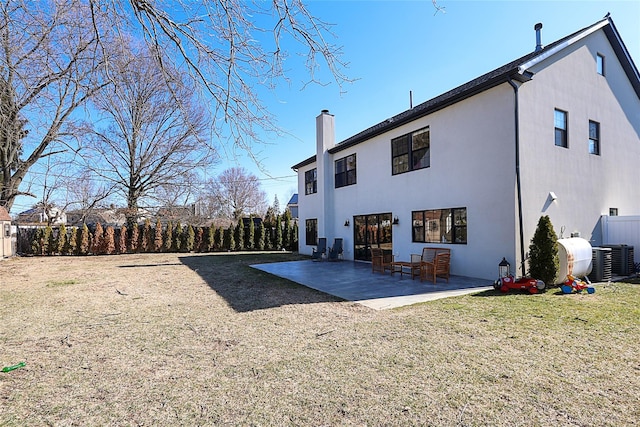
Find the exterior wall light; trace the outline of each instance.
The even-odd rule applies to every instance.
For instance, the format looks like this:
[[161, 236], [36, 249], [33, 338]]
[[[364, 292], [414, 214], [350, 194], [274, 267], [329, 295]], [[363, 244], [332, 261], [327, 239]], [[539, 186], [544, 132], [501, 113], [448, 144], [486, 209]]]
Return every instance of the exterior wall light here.
[[399, 220], [397, 216], [396, 215], [393, 219], [392, 225], [393, 223], [393, 225], [397, 225], [399, 224]]
[[510, 276], [510, 263], [503, 257], [502, 261], [500, 262], [498, 266], [499, 270], [499, 277], [502, 278]]
[[349, 219], [347, 219], [344, 224], [345, 227], [349, 227], [350, 226], [350, 222]]

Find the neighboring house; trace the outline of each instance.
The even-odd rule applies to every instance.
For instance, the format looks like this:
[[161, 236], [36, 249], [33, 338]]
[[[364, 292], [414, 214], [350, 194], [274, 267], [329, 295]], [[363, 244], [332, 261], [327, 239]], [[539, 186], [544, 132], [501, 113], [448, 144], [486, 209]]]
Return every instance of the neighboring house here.
[[4, 207], [0, 207], [0, 259], [13, 256], [12, 233], [11, 218], [8, 212]]
[[602, 244], [601, 215], [640, 215], [640, 75], [611, 19], [607, 18], [544, 47], [540, 46], [540, 26], [536, 26], [538, 44], [533, 52], [335, 144], [334, 117], [325, 110], [316, 118], [317, 134], [316, 154], [292, 167], [298, 173], [300, 236], [300, 253], [311, 254], [318, 237], [344, 238], [344, 259], [369, 260], [371, 247], [391, 247], [397, 259], [408, 260], [425, 245], [451, 248], [451, 274], [490, 279], [497, 278], [498, 264], [504, 256], [521, 275], [531, 240], [541, 215], [549, 215], [557, 233], [563, 237], [580, 236], [597, 245]]
[[298, 212], [298, 195], [297, 193], [292, 195], [292, 196], [287, 204], [287, 208], [288, 208], [291, 214], [292, 219], [296, 220], [297, 221], [299, 213]]
[[108, 226], [119, 227], [126, 223], [126, 218], [124, 214], [124, 209], [112, 207], [110, 208], [94, 208], [88, 211], [80, 210], [71, 211], [67, 213], [67, 225], [71, 226], [80, 227], [84, 224], [91, 226], [95, 225], [99, 223], [104, 227]]
[[54, 219], [51, 225], [56, 225], [65, 224], [67, 221], [67, 215], [65, 212], [61, 212], [58, 208], [54, 207], [51, 208], [48, 214], [42, 206], [38, 206], [18, 214], [15, 223], [24, 225], [31, 224], [47, 224], [50, 214]]

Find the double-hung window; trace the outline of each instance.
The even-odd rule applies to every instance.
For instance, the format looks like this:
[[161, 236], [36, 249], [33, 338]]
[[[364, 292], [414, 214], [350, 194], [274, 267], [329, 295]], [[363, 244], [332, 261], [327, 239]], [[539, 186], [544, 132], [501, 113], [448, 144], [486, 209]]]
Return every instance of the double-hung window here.
[[315, 168], [305, 172], [305, 195], [317, 193], [317, 169]]
[[596, 69], [598, 74], [604, 76], [605, 74], [605, 60], [604, 56], [598, 53], [596, 56]]
[[348, 156], [335, 161], [335, 188], [338, 188], [350, 185], [356, 184], [356, 155], [355, 153]]
[[430, 133], [429, 126], [419, 130], [391, 140], [392, 158], [392, 174], [395, 175], [418, 169], [426, 168], [430, 166]]
[[567, 127], [567, 112], [560, 110], [556, 109], [554, 112], [555, 141], [555, 145], [558, 146], [568, 148]]
[[589, 121], [589, 154], [600, 155], [600, 123], [593, 121]]

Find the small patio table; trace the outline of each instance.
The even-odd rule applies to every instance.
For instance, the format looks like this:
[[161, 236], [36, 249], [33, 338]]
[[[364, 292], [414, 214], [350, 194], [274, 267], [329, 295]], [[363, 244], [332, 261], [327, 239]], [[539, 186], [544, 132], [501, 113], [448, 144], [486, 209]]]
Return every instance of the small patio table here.
[[415, 262], [405, 261], [395, 261], [391, 263], [391, 273], [392, 275], [398, 271], [401, 275], [401, 279], [404, 274], [411, 274], [412, 281], [416, 276], [420, 277], [420, 269], [421, 265], [420, 261]]

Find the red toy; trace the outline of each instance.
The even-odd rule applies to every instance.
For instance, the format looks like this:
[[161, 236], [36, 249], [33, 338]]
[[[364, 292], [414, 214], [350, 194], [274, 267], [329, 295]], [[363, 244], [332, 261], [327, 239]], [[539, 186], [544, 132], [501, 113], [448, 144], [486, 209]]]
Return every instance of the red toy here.
[[562, 293], [568, 294], [573, 292], [580, 293], [584, 290], [587, 290], [587, 293], [591, 294], [595, 292], [595, 288], [589, 284], [571, 275], [568, 275], [564, 283], [561, 287]]
[[545, 289], [546, 285], [543, 281], [528, 277], [523, 277], [516, 279], [511, 275], [503, 277], [494, 282], [494, 288], [504, 293], [506, 293], [513, 289], [518, 290], [527, 290], [530, 294], [534, 294]]

